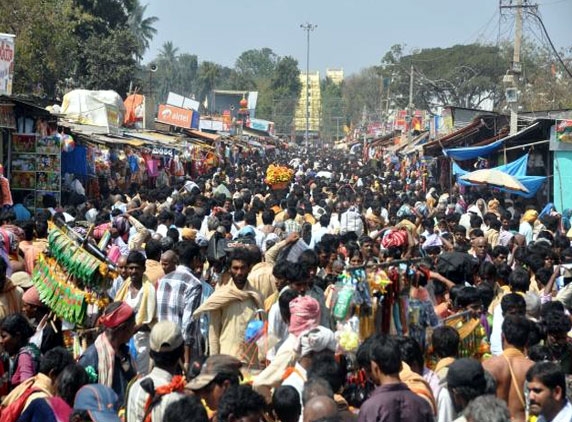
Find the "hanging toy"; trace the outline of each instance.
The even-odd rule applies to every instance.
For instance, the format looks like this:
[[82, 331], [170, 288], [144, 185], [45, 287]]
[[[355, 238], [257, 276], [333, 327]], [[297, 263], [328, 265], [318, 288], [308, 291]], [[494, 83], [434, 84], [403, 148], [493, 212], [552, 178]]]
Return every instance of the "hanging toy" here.
[[75, 148], [75, 141], [71, 135], [62, 135], [62, 140], [61, 144], [62, 146], [62, 150], [65, 152], [72, 152]]

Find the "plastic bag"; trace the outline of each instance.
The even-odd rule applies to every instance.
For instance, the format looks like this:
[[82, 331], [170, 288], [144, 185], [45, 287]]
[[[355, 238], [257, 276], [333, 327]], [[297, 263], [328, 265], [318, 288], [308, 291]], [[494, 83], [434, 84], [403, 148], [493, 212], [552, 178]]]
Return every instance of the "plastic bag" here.
[[350, 285], [345, 285], [338, 290], [338, 295], [336, 303], [334, 307], [333, 315], [336, 320], [341, 321], [345, 319], [348, 315], [352, 301], [355, 291], [354, 287]]
[[355, 316], [351, 318], [344, 324], [339, 324], [335, 334], [336, 334], [336, 338], [339, 345], [342, 350], [347, 353], [351, 353], [356, 352], [359, 346], [359, 318]]

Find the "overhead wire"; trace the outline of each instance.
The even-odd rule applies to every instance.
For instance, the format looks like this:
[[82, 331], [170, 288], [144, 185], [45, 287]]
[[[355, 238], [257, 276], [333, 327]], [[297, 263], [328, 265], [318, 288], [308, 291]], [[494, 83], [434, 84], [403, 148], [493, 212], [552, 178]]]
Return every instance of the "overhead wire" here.
[[525, 10], [525, 13], [530, 15], [536, 18], [541, 27], [546, 38], [554, 54], [560, 63], [563, 68], [571, 79], [572, 77], [572, 71], [570, 71], [564, 62], [552, 41], [540, 16], [536, 13], [529, 10]]
[[[495, 11], [489, 20], [483, 25], [465, 39], [461, 44], [464, 45], [470, 40], [472, 40], [476, 38], [475, 42], [477, 41], [481, 34], [487, 30], [490, 25], [494, 20], [498, 13], [498, 10]], [[440, 60], [448, 55], [446, 54], [442, 54], [438, 56], [426, 59], [419, 59], [411, 60], [412, 63], [419, 62], [431, 62]]]

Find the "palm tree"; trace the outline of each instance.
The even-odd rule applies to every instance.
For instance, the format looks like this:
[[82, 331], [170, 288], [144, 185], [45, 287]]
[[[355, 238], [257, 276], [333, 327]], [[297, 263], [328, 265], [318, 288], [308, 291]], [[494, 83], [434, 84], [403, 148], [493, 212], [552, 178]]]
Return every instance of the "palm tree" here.
[[168, 41], [163, 44], [163, 45], [160, 52], [159, 53], [159, 59], [166, 62], [170, 63], [174, 63], [177, 57], [177, 56], [179, 49], [175, 47], [172, 41]]
[[221, 70], [221, 66], [215, 63], [207, 61], [203, 61], [200, 65], [198, 70], [199, 100], [202, 103], [215, 87], [216, 82], [220, 74]]
[[178, 48], [174, 46], [173, 42], [169, 41], [163, 44], [158, 56], [157, 59], [158, 70], [157, 75], [157, 85], [158, 89], [157, 93], [159, 102], [166, 100], [168, 94], [172, 89], [178, 85], [180, 73], [178, 67]]
[[149, 48], [150, 42], [158, 30], [152, 26], [159, 20], [156, 16], [145, 17], [145, 14], [148, 4], [142, 6], [139, 0], [134, 0], [133, 7], [128, 18], [128, 25], [136, 40], [138, 48], [136, 54], [138, 60], [141, 60], [144, 53]]

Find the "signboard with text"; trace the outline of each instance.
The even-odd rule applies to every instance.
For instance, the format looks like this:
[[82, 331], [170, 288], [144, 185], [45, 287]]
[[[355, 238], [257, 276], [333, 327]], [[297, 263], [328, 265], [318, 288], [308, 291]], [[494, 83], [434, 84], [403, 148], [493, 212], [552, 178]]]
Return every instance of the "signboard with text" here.
[[252, 118], [247, 121], [247, 127], [251, 128], [251, 129], [265, 132], [273, 134], [274, 130], [274, 124], [273, 122], [261, 119]]
[[189, 129], [193, 127], [193, 110], [189, 110], [169, 105], [161, 104], [160, 103], [157, 117], [157, 121], [174, 126]]
[[106, 118], [107, 122], [108, 134], [120, 135], [120, 128], [121, 124], [120, 113], [118, 107], [114, 105], [110, 104], [105, 104]]
[[14, 67], [14, 57], [15, 35], [10, 34], [0, 33], [0, 95], [11, 95], [12, 91]]

